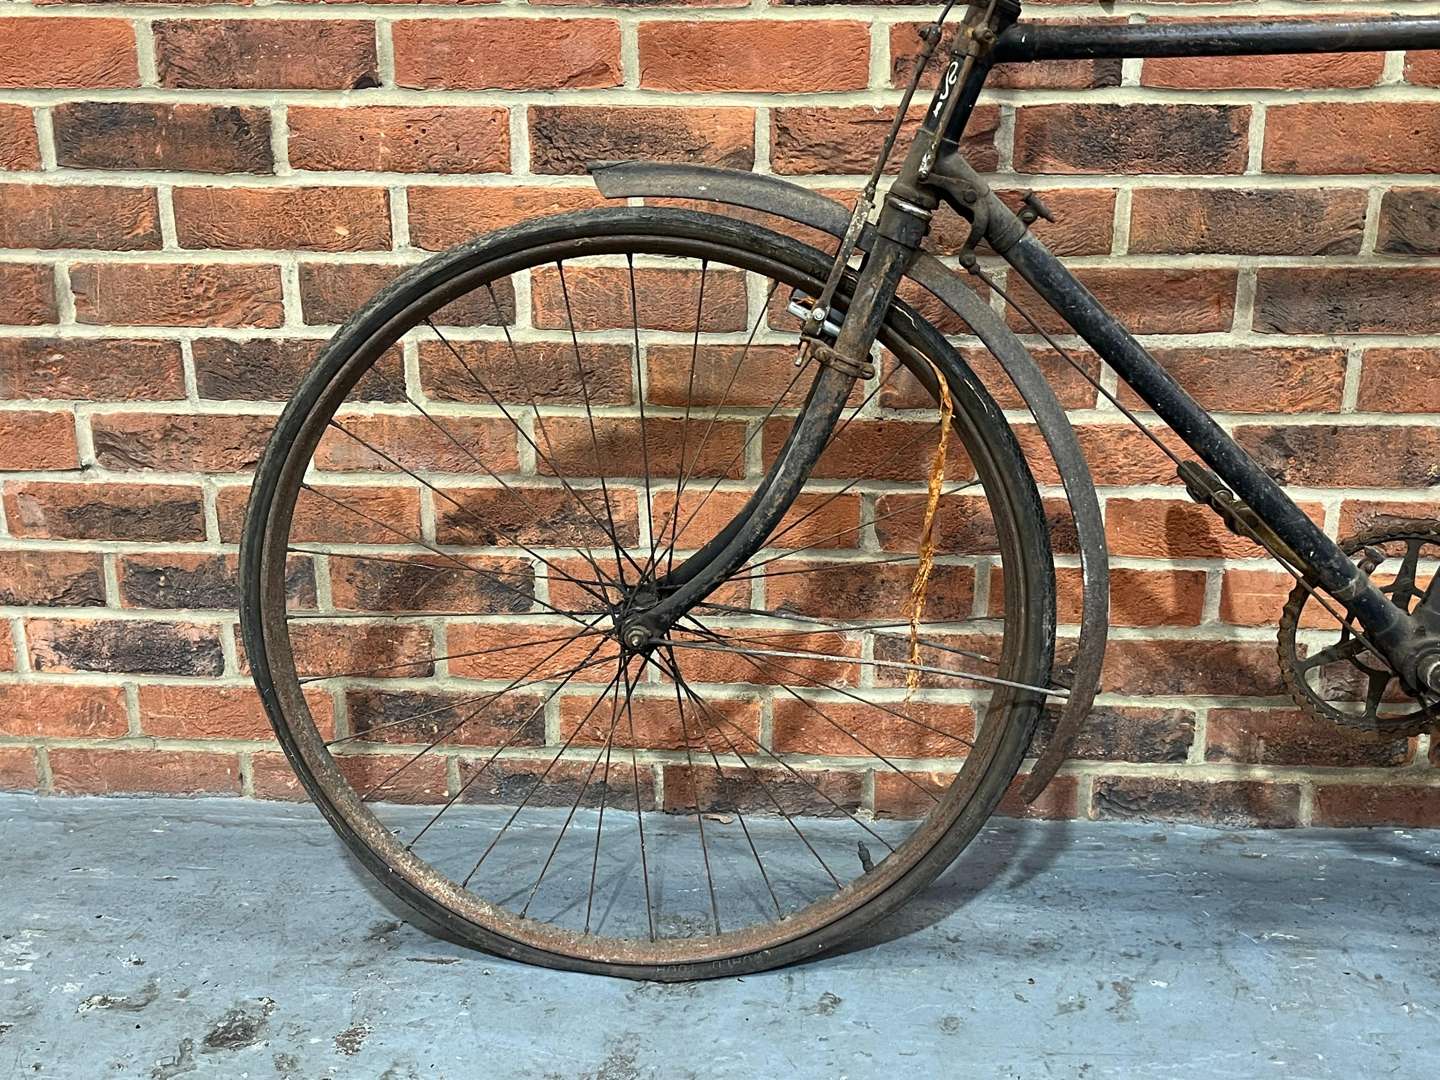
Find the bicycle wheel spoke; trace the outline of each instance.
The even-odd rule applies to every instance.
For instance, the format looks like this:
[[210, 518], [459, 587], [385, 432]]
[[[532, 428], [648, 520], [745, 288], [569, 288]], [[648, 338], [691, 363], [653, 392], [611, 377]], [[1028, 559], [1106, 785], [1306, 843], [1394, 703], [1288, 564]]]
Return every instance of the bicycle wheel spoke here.
[[624, 667], [620, 667], [573, 731], [567, 738], [508, 818], [483, 852], [471, 870], [461, 882], [462, 887], [468, 888], [471, 881], [513, 823], [548, 777], [556, 764], [568, 749], [600, 703], [618, 684]]
[[420, 666], [428, 666], [442, 660], [461, 659], [484, 655], [492, 655], [518, 649], [528, 649], [538, 645], [559, 642], [569, 643], [580, 638], [603, 634], [603, 631], [590, 629], [599, 622], [598, 618], [583, 630], [564, 636], [520, 641], [500, 646], [441, 655], [420, 660], [383, 665], [320, 676], [303, 677], [298, 680], [301, 685], [322, 681], [345, 678], [357, 678], [383, 671], [391, 671]]
[[[422, 757], [456, 732], [481, 711], [483, 705], [467, 714], [425, 746], [411, 758], [384, 779], [366, 791], [361, 797], [362, 802], [367, 801], [379, 790], [391, 783], [412, 766]], [[535, 670], [552, 659], [564, 649], [566, 642], [557, 647], [496, 695], [514, 689], [516, 684], [534, 674]], [[598, 643], [588, 656], [587, 661], [600, 647]], [[580, 669], [577, 665], [570, 673], [572, 675]]]
[[634, 684], [629, 680], [628, 665], [622, 671], [625, 683], [625, 699], [624, 706], [629, 726], [633, 784], [635, 795], [637, 828], [650, 941], [656, 940], [655, 915], [652, 898], [643, 819], [640, 802], [641, 789], [639, 780], [633, 712], [631, 698]]
[[[453, 505], [467, 517], [484, 527], [487, 523], [451, 496], [374, 446], [366, 440], [350, 431], [332, 418], [330, 425], [353, 439], [368, 450], [396, 467], [436, 495]], [[512, 535], [509, 542], [537, 559], [551, 571], [575, 583], [574, 578]], [[592, 596], [604, 603], [603, 594], [586, 589]], [[496, 474], [490, 472], [491, 477], [508, 488]]]
[[392, 526], [387, 523], [341, 501], [330, 497], [307, 483], [302, 483], [301, 488], [319, 497], [393, 533], [407, 541], [451, 562], [458, 568], [470, 573], [496, 580], [497, 584], [516, 595], [528, 598], [531, 604], [538, 604], [554, 614], [564, 615], [576, 622], [584, 621], [569, 615], [528, 593], [511, 586], [500, 580], [497, 574], [475, 567], [429, 543]]
[[[782, 803], [774, 794], [764, 780], [746, 760], [728, 734], [715, 725], [713, 729], [725, 740], [731, 751], [741, 763], [750, 777], [759, 787], [782, 817], [838, 888], [843, 887], [839, 879], [785, 809]], [[704, 701], [684, 680], [677, 664], [669, 673], [677, 685], [681, 686], [687, 698], [694, 702], [707, 717], [714, 720], [715, 716]], [[766, 880], [768, 886], [770, 881], [767, 875]]]
[[566, 319], [571, 339], [576, 369], [580, 384], [590, 437], [595, 473], [599, 480], [617, 566], [617, 573], [622, 584], [625, 585], [621, 549], [617, 537], [612, 508], [609, 496], [606, 475], [601, 465], [598, 439], [588, 386], [588, 380], [584, 370], [563, 263], [563, 260], [555, 263], [566, 310]]
[[[645, 409], [646, 383], [639, 332], [638, 300], [633, 255], [626, 256], [629, 284], [633, 339], [633, 350], [636, 369], [637, 402], [640, 421], [640, 444], [644, 477], [646, 534], [649, 546], [649, 556], [645, 567], [642, 571], [640, 580], [645, 581], [654, 570], [656, 554], [656, 539], [654, 527], [650, 461], [649, 456], [649, 433]], [[702, 275], [700, 288], [703, 304], [704, 273], [702, 263]], [[696, 334], [698, 339], [699, 326], [697, 321]]]
[[[466, 780], [417, 834], [406, 844], [406, 850], [410, 851], [451, 806], [461, 799], [464, 795], [480, 778], [505, 749], [512, 745], [522, 731], [538, 716], [542, 716], [548, 703], [568, 685], [575, 672], [571, 672], [545, 696], [525, 720], [515, 726], [507, 737], [492, 753], [485, 763]], [[577, 671], [589, 665], [582, 665]]]
[[[619, 699], [617, 695], [610, 726], [602, 751], [597, 753], [571, 805], [561, 828], [519, 913], [521, 918], [527, 917], [528, 911], [576, 813], [580, 805], [603, 755], [608, 759], [610, 750], [619, 721]], [[602, 796], [602, 804], [608, 796], [608, 791], [603, 791]]]
[[[697, 799], [696, 820], [699, 840], [716, 933], [722, 932], [718, 903], [704, 827], [704, 815], [699, 808]], [[680, 720], [688, 770], [691, 777], [697, 776], [691, 746], [691, 741], [682, 694], [677, 682], [675, 686], [676, 706]]]
[[[513, 417], [500, 400], [474, 371], [461, 354], [432, 321], [426, 322], [471, 379], [505, 416], [541, 461], [553, 471], [565, 491], [572, 497], [596, 526], [605, 531], [606, 527], [594, 512], [590, 505], [568, 481], [553, 460], [554, 450], [529, 377], [528, 365], [523, 362], [508, 327], [501, 320], [501, 326], [513, 360], [515, 370], [524, 380], [529, 404], [536, 418], [537, 427], [550, 453], [543, 451], [521, 424]], [[586, 551], [582, 552], [601, 578], [607, 577]], [[487, 284], [493, 305], [498, 314], [499, 305], [491, 285]], [[578, 535], [578, 530], [571, 526], [572, 534]]]

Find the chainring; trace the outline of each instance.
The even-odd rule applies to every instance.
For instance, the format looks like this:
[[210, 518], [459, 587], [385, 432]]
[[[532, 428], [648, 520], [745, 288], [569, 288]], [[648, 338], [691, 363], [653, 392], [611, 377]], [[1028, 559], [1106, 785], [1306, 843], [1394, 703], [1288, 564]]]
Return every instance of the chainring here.
[[[1305, 605], [1313, 598], [1310, 588], [1298, 583], [1291, 593], [1281, 616], [1278, 638], [1278, 659], [1283, 682], [1293, 701], [1304, 713], [1351, 728], [1386, 736], [1413, 736], [1440, 727], [1440, 705], [1425, 706], [1407, 695], [1397, 697], [1398, 680], [1393, 670], [1355, 635], [1355, 619], [1348, 616], [1335, 643], [1300, 657], [1296, 637]], [[1404, 543], [1397, 580], [1380, 586], [1381, 591], [1402, 604], [1408, 612], [1425, 591], [1414, 583], [1415, 568], [1425, 544], [1437, 547], [1431, 558], [1440, 558], [1440, 521], [1425, 519], [1392, 520], [1338, 541], [1342, 550], [1372, 572], [1396, 560], [1387, 547]], [[1344, 696], [1345, 685], [1326, 687], [1323, 681], [1331, 669], [1343, 664], [1363, 680], [1363, 701]], [[1382, 705], [1395, 705], [1401, 701], [1420, 706], [1416, 711], [1380, 711]], [[1320, 690], [1311, 685], [1306, 674], [1322, 666]], [[1338, 707], [1336, 702], [1362, 707], [1359, 712]], [[1402, 587], [1407, 595], [1396, 597]], [[1409, 581], [1404, 577], [1408, 563]]]

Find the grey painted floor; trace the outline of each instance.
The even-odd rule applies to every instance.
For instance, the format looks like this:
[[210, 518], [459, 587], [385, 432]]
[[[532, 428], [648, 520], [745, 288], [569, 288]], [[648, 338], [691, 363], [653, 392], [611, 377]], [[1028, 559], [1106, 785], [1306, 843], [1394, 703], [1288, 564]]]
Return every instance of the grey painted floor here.
[[0, 799], [0, 1077], [284, 1078], [637, 1077], [932, 1077], [1431, 1077], [1440, 1040], [1440, 834], [1393, 831], [1246, 833], [1138, 825], [997, 823], [933, 889], [853, 951], [799, 968], [725, 981], [667, 987], [561, 974], [502, 962], [434, 939], [399, 920], [309, 808], [217, 801]]

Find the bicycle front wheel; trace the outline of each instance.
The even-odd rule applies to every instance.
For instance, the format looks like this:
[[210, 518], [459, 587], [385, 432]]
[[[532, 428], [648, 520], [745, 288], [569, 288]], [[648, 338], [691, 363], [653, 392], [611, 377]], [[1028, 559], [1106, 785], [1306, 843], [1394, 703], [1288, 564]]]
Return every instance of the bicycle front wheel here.
[[[830, 258], [792, 239], [731, 219], [677, 210], [619, 207], [530, 222], [449, 251], [400, 277], [339, 330], [283, 413], [256, 476], [242, 547], [246, 656], [295, 775], [348, 845], [388, 888], [466, 943], [534, 963], [634, 977], [673, 979], [744, 973], [814, 955], [897, 905], [945, 867], [995, 808], [1031, 739], [1053, 653], [1054, 585], [1045, 515], [1023, 456], [1001, 412], [938, 331], [898, 301], [888, 315], [878, 376], [860, 384], [791, 511], [746, 564], [657, 639], [632, 648], [620, 630], [743, 512], [804, 404], [810, 374], [793, 364], [799, 319], [787, 308], [819, 293]], [[288, 777], [256, 758], [256, 792], [285, 795]]]

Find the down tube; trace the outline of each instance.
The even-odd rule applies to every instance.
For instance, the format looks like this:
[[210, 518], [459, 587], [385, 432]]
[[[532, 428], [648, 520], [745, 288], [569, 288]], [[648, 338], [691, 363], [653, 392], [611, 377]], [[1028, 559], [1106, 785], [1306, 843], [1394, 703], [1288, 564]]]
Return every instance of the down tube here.
[[1320, 584], [1352, 611], [1382, 650], [1404, 645], [1410, 638], [1410, 618], [1374, 587], [1354, 563], [1296, 506], [1283, 490], [1226, 433], [1033, 235], [1027, 233], [1004, 254], [1007, 260], [1120, 376], [1276, 533], [1311, 565]]

